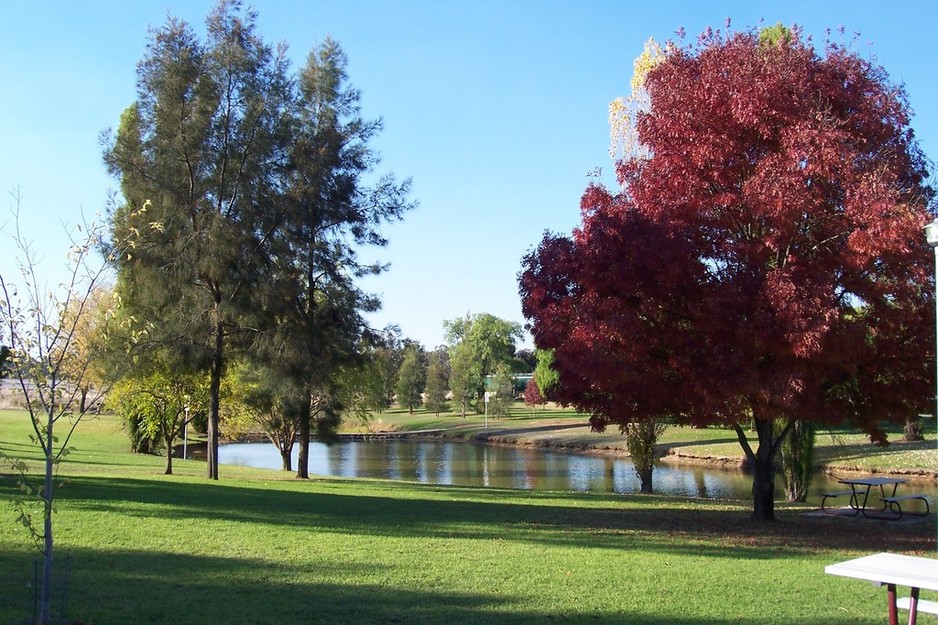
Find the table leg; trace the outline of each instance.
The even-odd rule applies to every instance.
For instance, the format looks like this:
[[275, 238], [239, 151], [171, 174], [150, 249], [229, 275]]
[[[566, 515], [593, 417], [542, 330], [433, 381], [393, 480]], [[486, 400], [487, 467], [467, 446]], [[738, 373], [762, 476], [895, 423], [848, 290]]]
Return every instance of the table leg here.
[[[851, 489], [852, 493], [849, 503], [850, 506], [853, 510], [853, 516], [859, 515], [862, 509], [865, 504], [865, 498], [864, 500], [864, 504], [861, 505], [859, 495], [857, 488], [855, 484], [849, 484]], [[867, 495], [868, 497], [868, 490]]]
[[866, 508], [872, 485], [867, 483], [865, 491], [862, 505], [860, 509], [864, 517], [867, 517]]
[[898, 616], [896, 590], [896, 584], [888, 584], [887, 587], [888, 607], [889, 625], [898, 625]]
[[909, 616], [908, 625], [916, 625], [917, 615], [917, 606], [919, 594], [919, 589], [912, 587], [910, 594], [910, 599]]

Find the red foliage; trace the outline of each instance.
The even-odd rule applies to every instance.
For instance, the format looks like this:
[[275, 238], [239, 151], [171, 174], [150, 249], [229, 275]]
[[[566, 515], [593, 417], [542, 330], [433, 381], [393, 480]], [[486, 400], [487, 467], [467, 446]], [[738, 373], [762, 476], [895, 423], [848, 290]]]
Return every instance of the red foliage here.
[[648, 74], [646, 84], [652, 106], [638, 121], [639, 138], [652, 156], [618, 164], [622, 193], [590, 185], [582, 198], [582, 224], [570, 238], [548, 235], [525, 260], [519, 280], [524, 312], [538, 348], [555, 350], [554, 366], [560, 374], [559, 400], [592, 413], [594, 427], [665, 415], [698, 424], [791, 418], [828, 423], [851, 421], [879, 438], [881, 420], [901, 422], [909, 415], [931, 410], [934, 330], [930, 251], [921, 230], [930, 219], [924, 161], [914, 142], [904, 92], [889, 83], [883, 70], [842, 49], [829, 48], [823, 58], [798, 40], [763, 46], [753, 33], [706, 40], [698, 50], [679, 50]]
[[526, 384], [523, 397], [525, 405], [532, 406], [544, 405], [547, 401], [542, 395], [533, 377]]

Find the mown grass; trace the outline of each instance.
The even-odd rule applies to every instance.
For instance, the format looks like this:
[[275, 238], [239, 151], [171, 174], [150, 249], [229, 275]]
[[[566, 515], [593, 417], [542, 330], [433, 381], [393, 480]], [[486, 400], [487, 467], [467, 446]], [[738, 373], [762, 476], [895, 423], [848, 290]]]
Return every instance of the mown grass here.
[[[125, 453], [126, 441], [113, 417], [82, 423], [73, 442], [76, 450], [61, 467], [56, 515], [57, 553], [71, 559], [66, 622], [91, 624], [164, 623], [222, 624], [261, 623], [597, 623], [680, 624], [825, 622], [834, 625], [883, 622], [886, 593], [867, 584], [824, 575], [825, 564], [879, 550], [929, 554], [935, 550], [935, 520], [915, 525], [808, 516], [803, 506], [780, 505], [775, 524], [749, 522], [750, 503], [679, 498], [482, 489], [367, 480], [321, 479], [297, 481], [278, 472], [224, 466], [218, 484], [201, 478], [205, 465], [192, 460], [176, 462], [177, 475], [162, 476], [163, 459]], [[31, 615], [34, 550], [7, 503], [0, 510], [0, 623], [27, 623]], [[21, 413], [0, 412], [0, 450], [36, 461]], [[0, 498], [16, 488], [12, 476], [3, 475]]]

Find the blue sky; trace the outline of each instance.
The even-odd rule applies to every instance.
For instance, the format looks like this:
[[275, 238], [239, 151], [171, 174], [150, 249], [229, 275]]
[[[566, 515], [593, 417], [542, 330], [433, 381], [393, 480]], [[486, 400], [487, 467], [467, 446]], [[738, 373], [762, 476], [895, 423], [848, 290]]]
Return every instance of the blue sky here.
[[[721, 29], [728, 17], [736, 31], [771, 23], [799, 24], [819, 42], [827, 29], [845, 28], [856, 52], [884, 66], [894, 81], [905, 85], [915, 115], [913, 126], [923, 149], [933, 160], [938, 154], [938, 68], [928, 49], [938, 20], [938, 4], [923, 0], [892, 4], [877, 2], [627, 2], [623, 0], [516, 1], [344, 0], [257, 0], [259, 32], [270, 42], [287, 41], [296, 65], [327, 35], [339, 40], [348, 56], [350, 80], [361, 90], [364, 115], [384, 118], [384, 131], [374, 144], [383, 156], [382, 170], [413, 179], [413, 196], [421, 205], [401, 222], [385, 228], [391, 246], [373, 255], [391, 263], [391, 270], [365, 286], [383, 297], [384, 310], [369, 320], [377, 327], [396, 322], [404, 334], [431, 348], [443, 342], [442, 320], [484, 312], [522, 323], [516, 280], [521, 257], [548, 231], [569, 232], [579, 221], [578, 204], [590, 171], [601, 167], [610, 181], [608, 103], [629, 91], [632, 63], [649, 37], [667, 41], [682, 26], [691, 38], [709, 26]], [[213, 2], [206, 0], [122, 0], [44, 1], [0, 0], [0, 224], [10, 228], [8, 191], [20, 188], [23, 231], [44, 257], [39, 269], [52, 285], [60, 279], [69, 225], [104, 211], [108, 194], [119, 185], [104, 172], [98, 134], [118, 123], [119, 114], [135, 97], [135, 66], [144, 51], [148, 27], [162, 24], [169, 12], [200, 28]], [[0, 245], [0, 270], [6, 278], [13, 272], [7, 238]]]

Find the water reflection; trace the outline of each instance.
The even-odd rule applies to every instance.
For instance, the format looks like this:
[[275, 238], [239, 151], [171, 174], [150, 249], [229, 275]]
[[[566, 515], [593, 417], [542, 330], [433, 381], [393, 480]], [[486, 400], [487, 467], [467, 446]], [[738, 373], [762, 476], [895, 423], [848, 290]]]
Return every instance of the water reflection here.
[[[380, 441], [346, 441], [330, 446], [311, 442], [309, 474], [326, 476], [365, 477], [435, 484], [539, 490], [616, 493], [635, 493], [640, 491], [640, 483], [628, 458], [572, 453], [532, 447], [497, 446], [447, 441], [384, 440]], [[730, 471], [706, 467], [659, 464], [654, 471], [654, 491], [659, 494], [720, 499], [751, 499], [752, 477], [740, 471]], [[266, 443], [241, 443], [222, 446], [219, 450], [219, 463], [280, 470], [280, 457], [273, 445]], [[843, 489], [834, 479], [818, 474], [813, 481], [810, 501], [819, 502], [821, 492]], [[934, 494], [934, 482], [928, 484], [927, 492]], [[782, 498], [780, 478], [777, 497]], [[294, 467], [298, 450], [294, 449]]]

